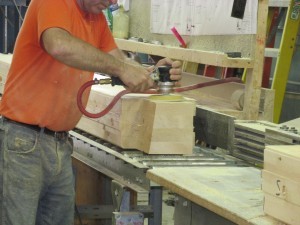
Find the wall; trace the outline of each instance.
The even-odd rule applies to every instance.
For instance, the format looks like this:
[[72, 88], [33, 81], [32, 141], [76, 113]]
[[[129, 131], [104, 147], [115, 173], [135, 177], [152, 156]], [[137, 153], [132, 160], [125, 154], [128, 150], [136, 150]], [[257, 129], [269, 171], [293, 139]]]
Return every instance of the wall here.
[[[189, 48], [198, 49], [208, 51], [236, 52], [241, 52], [243, 57], [252, 57], [253, 55], [254, 44], [255, 39], [254, 35], [237, 35], [215, 36], [184, 36], [185, 41], [189, 43]], [[177, 39], [172, 35], [166, 35], [156, 34], [150, 33], [150, 14], [151, 0], [131, 0], [130, 3], [131, 8], [129, 12], [130, 20], [130, 36], [140, 37], [149, 41], [157, 40], [161, 42], [165, 45], [175, 46], [179, 46]]]

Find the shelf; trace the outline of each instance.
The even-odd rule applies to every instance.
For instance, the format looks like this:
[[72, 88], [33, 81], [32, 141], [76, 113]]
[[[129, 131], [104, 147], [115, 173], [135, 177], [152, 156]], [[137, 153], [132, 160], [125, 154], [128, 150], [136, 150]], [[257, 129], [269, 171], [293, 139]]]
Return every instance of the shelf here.
[[158, 45], [134, 41], [121, 39], [115, 39], [116, 42], [119, 48], [126, 51], [139, 52], [158, 56], [167, 57], [174, 59], [197, 63], [205, 64], [210, 65], [222, 67], [239, 68], [253, 68], [253, 61], [249, 58], [230, 58], [226, 53], [222, 52], [203, 51], [194, 49], [188, 49], [177, 47]]

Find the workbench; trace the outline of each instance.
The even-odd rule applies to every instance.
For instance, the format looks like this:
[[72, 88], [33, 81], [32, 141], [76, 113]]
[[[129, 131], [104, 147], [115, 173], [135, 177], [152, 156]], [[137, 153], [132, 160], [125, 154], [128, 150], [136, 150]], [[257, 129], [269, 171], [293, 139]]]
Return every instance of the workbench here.
[[[155, 168], [148, 170], [146, 176], [156, 185], [164, 187], [184, 199], [180, 204], [181, 210], [176, 210], [177, 206], [175, 202], [175, 225], [179, 225], [185, 222], [185, 224], [198, 225], [206, 224], [213, 225], [231, 225], [235, 224], [242, 225], [284, 225], [270, 216], [265, 215], [263, 211], [264, 195], [261, 189], [261, 170], [253, 167], [205, 167], [201, 168], [185, 167], [169, 167], [167, 168]], [[184, 221], [176, 222], [176, 213], [181, 213]], [[186, 207], [195, 208], [190, 210], [184, 209], [184, 205]], [[201, 207], [195, 211], [195, 210], [196, 207]], [[184, 211], [186, 215], [183, 215]]]

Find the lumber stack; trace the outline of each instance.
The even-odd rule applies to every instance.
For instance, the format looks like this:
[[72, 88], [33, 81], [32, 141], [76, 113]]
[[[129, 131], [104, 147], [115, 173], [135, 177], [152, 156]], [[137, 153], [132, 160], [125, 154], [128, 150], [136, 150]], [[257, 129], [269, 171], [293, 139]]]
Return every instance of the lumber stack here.
[[262, 189], [265, 195], [264, 209], [265, 213], [290, 225], [300, 225], [300, 152], [300, 145], [269, 145], [271, 146], [266, 146], [264, 158], [264, 168], [262, 172]]
[[[125, 149], [137, 149], [149, 154], [191, 154], [195, 143], [195, 139], [193, 123], [193, 119], [196, 109], [196, 104], [194, 100], [186, 98], [182, 101], [175, 102], [169, 101], [157, 101], [148, 99], [149, 95], [139, 94], [129, 94], [122, 97], [108, 114], [100, 118], [94, 119], [83, 116], [76, 127], [98, 137]], [[113, 98], [123, 87], [112, 87], [108, 85], [93, 87], [88, 101], [87, 110], [92, 113], [100, 112], [111, 102]]]

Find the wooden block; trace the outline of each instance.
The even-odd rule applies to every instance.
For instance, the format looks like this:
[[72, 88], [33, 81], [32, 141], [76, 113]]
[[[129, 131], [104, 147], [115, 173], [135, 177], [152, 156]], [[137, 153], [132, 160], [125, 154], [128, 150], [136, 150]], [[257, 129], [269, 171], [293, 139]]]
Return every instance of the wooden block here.
[[265, 150], [264, 153], [264, 169], [279, 175], [295, 181], [300, 182], [300, 146], [298, 145], [268, 145]]
[[284, 200], [285, 199], [278, 198], [268, 194], [265, 194], [264, 205], [264, 212], [269, 215], [281, 221], [290, 225], [299, 225], [300, 223], [300, 215], [299, 217], [300, 211], [300, 206], [290, 203]]
[[[108, 114], [98, 119], [93, 119], [83, 116], [76, 127], [121, 147], [127, 149], [137, 149], [149, 154], [191, 154], [194, 146], [195, 139], [193, 123], [193, 118], [195, 114], [196, 105], [194, 100], [186, 98], [182, 101], [178, 102], [162, 101], [155, 101], [147, 99], [149, 95], [133, 94], [123, 96]], [[111, 87], [98, 87], [92, 89], [87, 108], [88, 112], [100, 112], [113, 98], [120, 89], [116, 89]]]
[[274, 197], [276, 197], [284, 200], [291, 203], [299, 206], [300, 208], [300, 183], [279, 175], [266, 170], [262, 170], [262, 190], [266, 193]]

